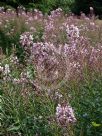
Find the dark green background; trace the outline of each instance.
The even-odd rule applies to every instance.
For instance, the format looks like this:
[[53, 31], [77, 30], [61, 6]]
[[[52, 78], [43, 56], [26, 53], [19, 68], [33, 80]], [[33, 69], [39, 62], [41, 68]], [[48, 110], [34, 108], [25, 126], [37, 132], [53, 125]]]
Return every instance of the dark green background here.
[[17, 8], [17, 6], [22, 5], [28, 9], [35, 8], [39, 9], [44, 13], [48, 13], [52, 10], [57, 9], [55, 8], [62, 7], [60, 8], [64, 9], [65, 12], [69, 12], [70, 11], [74, 12], [74, 13], [79, 15], [80, 13], [80, 11], [82, 11], [87, 14], [89, 14], [89, 8], [91, 5], [94, 9], [96, 15], [102, 15], [102, 0], [0, 0], [0, 6], [2, 6], [2, 5], [6, 7], [8, 6], [6, 5], [9, 5], [13, 7], [13, 8]]

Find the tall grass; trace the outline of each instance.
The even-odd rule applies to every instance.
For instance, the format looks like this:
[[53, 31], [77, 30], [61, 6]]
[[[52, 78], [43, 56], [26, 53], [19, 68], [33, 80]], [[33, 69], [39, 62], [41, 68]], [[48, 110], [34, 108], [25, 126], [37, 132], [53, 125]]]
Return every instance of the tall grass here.
[[[86, 17], [82, 20], [78, 20], [76, 17], [70, 16], [68, 17], [64, 15], [61, 9], [59, 9], [52, 12], [51, 15], [44, 15], [39, 11], [35, 11], [33, 16], [30, 11], [27, 15], [23, 13], [17, 18], [14, 13], [8, 13], [6, 14], [2, 13], [2, 16], [0, 16], [1, 21], [0, 26], [0, 46], [4, 52], [0, 56], [0, 135], [3, 136], [72, 136], [102, 136], [102, 117], [101, 119], [102, 111], [102, 51], [101, 38], [102, 30], [98, 20], [91, 20]], [[66, 115], [69, 106], [72, 107], [76, 121], [74, 122], [72, 117], [71, 120], [73, 122], [67, 121], [71, 115]], [[63, 110], [62, 115], [57, 110], [59, 104]], [[67, 110], [65, 111], [66, 106]]]

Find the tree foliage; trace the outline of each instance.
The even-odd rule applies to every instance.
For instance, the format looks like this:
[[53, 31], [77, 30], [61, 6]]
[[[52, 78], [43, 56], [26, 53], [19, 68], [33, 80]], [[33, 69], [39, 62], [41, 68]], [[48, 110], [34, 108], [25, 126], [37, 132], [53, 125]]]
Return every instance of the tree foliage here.
[[85, 14], [89, 14], [89, 7], [93, 7], [96, 15], [99, 14], [97, 15], [101, 15], [102, 13], [102, 1], [100, 0], [0, 0], [0, 3], [2, 3], [2, 5], [9, 5], [15, 8], [18, 6], [22, 5], [26, 7], [27, 8], [36, 8], [40, 10], [44, 13], [49, 13], [50, 11], [55, 9], [59, 7], [63, 9], [66, 12], [72, 11], [73, 12], [76, 14], [80, 14], [80, 13], [82, 10]]
[[102, 0], [75, 0], [73, 11], [74, 13], [79, 14], [80, 14], [81, 10], [82, 11], [87, 14], [89, 14], [90, 10], [89, 10], [91, 6], [92, 8], [93, 6], [95, 14], [98, 15], [96, 14], [101, 15], [102, 13]]

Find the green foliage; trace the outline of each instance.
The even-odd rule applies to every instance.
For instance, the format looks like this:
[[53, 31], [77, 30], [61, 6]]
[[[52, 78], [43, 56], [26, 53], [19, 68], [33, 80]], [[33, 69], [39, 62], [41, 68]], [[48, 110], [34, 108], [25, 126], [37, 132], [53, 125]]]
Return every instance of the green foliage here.
[[[18, 41], [19, 41], [20, 35], [22, 33], [26, 31], [26, 29], [22, 21], [18, 21], [20, 20], [18, 19], [19, 20], [11, 21], [8, 23], [4, 22], [4, 24], [3, 24], [4, 26], [3, 25], [1, 29], [0, 27], [0, 47], [2, 47], [3, 51], [3, 53], [10, 55], [12, 51], [12, 50], [15, 46], [17, 48], [17, 52], [19, 55], [23, 53], [21, 53], [22, 51], [20, 50], [22, 50], [20, 45]], [[16, 32], [13, 32], [13, 35], [11, 31], [12, 30]]]
[[13, 6], [15, 8], [17, 8], [17, 6], [22, 5], [26, 7], [28, 9], [32, 9], [36, 8], [40, 10], [44, 13], [48, 13], [53, 10], [55, 10], [55, 9], [60, 7], [61, 8], [67, 13], [70, 12], [74, 2], [74, 0], [41, 0], [37, 1], [33, 0], [27, 1], [29, 0], [23, 1], [25, 0], [8, 0], [10, 1], [6, 1], [8, 2], [3, 4], [7, 5], [6, 4]]
[[[19, 134], [27, 136], [32, 136], [37, 134], [37, 133], [43, 136], [44, 135], [54, 136], [53, 135], [53, 131], [51, 130], [51, 126], [52, 125], [48, 124], [48, 120], [49, 114], [53, 114], [54, 110], [53, 112], [54, 109], [51, 109], [50, 105], [50, 101], [45, 101], [46, 97], [44, 95], [43, 98], [37, 97], [35, 94], [31, 93], [26, 103], [24, 103], [23, 99], [20, 95], [20, 93], [19, 88], [11, 86], [12, 88], [12, 90], [10, 90], [4, 94], [2, 96], [2, 111], [3, 109], [2, 118], [2, 129], [1, 134], [5, 133], [6, 132], [9, 134]], [[48, 103], [45, 103], [46, 102]]]
[[72, 8], [73, 8], [74, 0], [57, 0], [57, 7], [58, 7], [62, 8], [65, 13], [67, 13], [71, 12]]
[[83, 2], [80, 0], [75, 0], [73, 11], [74, 13], [78, 14], [82, 11], [87, 14], [89, 13], [90, 1], [88, 0], [83, 0]]
[[84, 1], [79, 0], [75, 0], [74, 7], [72, 11], [77, 14], [80, 14], [81, 10], [82, 11], [87, 14], [89, 14], [90, 10], [90, 7], [93, 7], [94, 9], [95, 14], [97, 15], [101, 15], [102, 13], [102, 1], [98, 0], [88, 1], [90, 0], [82, 0]]
[[36, 8], [41, 10], [44, 13], [48, 13], [53, 10], [59, 7], [63, 9], [65, 12], [66, 13], [70, 12], [71, 11], [77, 14], [80, 14], [81, 10], [82, 11], [87, 14], [89, 14], [89, 8], [90, 6], [94, 7], [95, 11], [95, 14], [101, 15], [102, 13], [102, 2], [99, 0], [92, 0], [94, 1], [88, 0], [82, 0], [84, 1], [78, 0], [37, 0], [39, 1], [35, 0], [11, 0], [5, 1], [7, 0], [2, 0], [0, 3], [0, 5], [5, 7], [6, 5], [10, 5], [14, 7], [14, 8], [18, 8], [16, 7], [21, 5], [25, 6], [28, 9]]
[[[25, 136], [33, 136], [37, 134], [41, 136], [62, 136], [66, 130], [59, 126], [56, 122], [55, 116], [56, 114], [56, 105], [61, 102], [57, 100], [54, 93], [58, 91], [62, 94], [63, 98], [67, 103], [69, 102], [74, 109], [77, 120], [76, 124], [74, 126], [74, 130], [75, 136], [102, 136], [102, 97], [102, 75], [94, 72], [90, 74], [90, 71], [86, 68], [84, 73], [80, 73], [83, 74], [83, 80], [79, 82], [75, 79], [69, 81], [63, 86], [60, 89], [52, 91], [50, 96], [48, 90], [36, 89], [34, 85], [30, 83], [22, 84], [24, 83], [18, 84], [14, 84], [12, 80], [1, 80], [0, 81], [0, 135], [5, 136], [11, 135], [14, 136], [18, 135]], [[9, 21], [5, 22], [5, 19], [2, 26], [0, 29], [0, 45], [3, 49], [4, 53], [11, 54], [14, 46], [16, 46], [16, 53], [23, 62], [16, 65], [10, 62], [10, 56], [6, 56], [4, 60], [0, 58], [0, 62], [4, 67], [6, 63], [9, 64], [11, 72], [9, 77], [14, 80], [14, 78], [19, 79], [22, 72], [28, 71], [30, 74], [30, 80], [35, 81], [36, 73], [33, 64], [29, 64], [25, 63], [23, 59], [24, 57], [23, 50], [20, 45], [19, 40], [21, 34], [26, 31], [30, 30], [31, 26], [36, 30], [33, 33], [34, 38], [34, 42], [43, 42], [43, 38], [44, 30], [43, 25], [38, 22], [33, 21], [29, 26], [24, 25], [24, 20], [22, 19], [16, 18], [15, 21]], [[64, 34], [59, 31], [57, 32], [61, 34], [62, 41], [65, 41], [66, 37]], [[92, 30], [92, 33], [95, 33], [95, 37], [97, 37], [98, 32]], [[43, 12], [49, 12], [49, 8], [43, 9]], [[3, 77], [0, 70], [0, 80]], [[15, 32], [14, 30], [13, 35], [11, 31], [14, 27]], [[96, 40], [91, 37], [90, 39], [93, 41]], [[64, 4], [65, 1], [59, 1]], [[31, 7], [36, 5], [30, 4]], [[96, 47], [97, 46], [97, 42], [95, 42]], [[92, 46], [92, 43], [88, 46]], [[62, 3], [57, 3], [60, 5]], [[54, 5], [52, 3], [52, 8]], [[72, 5], [70, 3], [69, 7]], [[87, 23], [89, 24], [91, 22], [91, 21]], [[88, 35], [90, 32], [86, 35], [89, 37]], [[51, 4], [46, 3], [49, 5]], [[37, 6], [40, 8], [42, 7]], [[44, 3], [41, 4], [44, 5]]]
[[38, 4], [38, 8], [44, 13], [49, 13], [52, 9], [53, 11], [53, 9], [56, 4], [56, 0], [51, 0], [45, 1], [47, 0], [42, 0], [41, 3]]
[[[33, 136], [37, 134], [41, 135], [42, 136], [55, 136], [58, 134], [60, 136], [61, 132], [58, 128], [57, 124], [51, 120], [54, 118], [55, 114], [56, 102], [52, 102], [54, 101], [47, 95], [46, 91], [43, 91], [39, 93], [36, 92], [36, 88], [35, 90], [34, 87], [29, 84], [25, 85], [24, 86], [15, 84], [15, 86], [12, 81], [8, 81], [7, 83], [6, 81], [1, 83], [0, 86], [0, 120], [1, 124], [0, 129], [0, 135], [16, 135]], [[8, 63], [11, 67], [12, 68], [11, 75], [15, 77], [16, 78], [20, 77], [19, 76], [20, 71], [28, 70], [28, 69], [34, 72], [34, 69], [32, 69], [32, 66], [24, 67], [24, 66], [21, 68], [14, 66], [14, 64], [10, 62], [10, 58], [11, 57], [7, 58], [2, 61], [2, 65], [4, 65]], [[33, 78], [34, 80], [34, 75]]]
[[93, 6], [95, 10], [95, 14], [98, 15], [99, 15], [100, 18], [102, 18], [102, 1], [96, 0], [98, 1], [94, 0], [93, 2]]
[[70, 90], [71, 92], [72, 97], [73, 95], [73, 100], [70, 100], [74, 108], [75, 106], [77, 119], [76, 132], [76, 136], [82, 135], [83, 136], [91, 136], [95, 135], [96, 136], [101, 136], [102, 132], [102, 117], [101, 119], [102, 111], [102, 90], [102, 80], [101, 76], [97, 77], [95, 75], [93, 80], [91, 80], [87, 78], [84, 83], [80, 84], [80, 87], [78, 87], [74, 84], [72, 83]]
[[[16, 135], [33, 136], [37, 134], [41, 135], [42, 136], [62, 136], [63, 132], [63, 129], [58, 126], [54, 120], [55, 116], [56, 106], [56, 102], [58, 101], [54, 101], [47, 93], [45, 89], [40, 92], [36, 92], [36, 90], [29, 84], [25, 86], [19, 85], [15, 85], [11, 82], [10, 81], [8, 82], [4, 82], [6, 83], [0, 85], [0, 107], [1, 115], [0, 113], [1, 127], [0, 134], [3, 135]], [[80, 136], [78, 135], [87, 136], [101, 136], [102, 132], [102, 117], [101, 119], [102, 111], [102, 81], [101, 76], [97, 77], [94, 74], [94, 78], [91, 80], [88, 79], [87, 74], [84, 80], [84, 81], [84, 82], [79, 85], [75, 82], [71, 81], [71, 82], [67, 88], [62, 88], [61, 92], [68, 101], [68, 96], [70, 95], [69, 99], [70, 98], [71, 98], [70, 102], [74, 109], [77, 120], [77, 121], [74, 127], [75, 127], [75, 136]], [[20, 69], [14, 67], [15, 69], [16, 75], [13, 77], [17, 77], [18, 74], [17, 74]], [[32, 71], [32, 66], [30, 66], [26, 68]], [[3, 64], [7, 63], [7, 59], [5, 63]], [[23, 69], [21, 68], [21, 70], [25, 70]]]

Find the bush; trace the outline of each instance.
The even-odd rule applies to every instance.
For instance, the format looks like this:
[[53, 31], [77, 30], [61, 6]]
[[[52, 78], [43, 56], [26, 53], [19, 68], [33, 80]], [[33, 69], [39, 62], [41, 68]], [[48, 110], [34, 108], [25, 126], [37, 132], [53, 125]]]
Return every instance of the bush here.
[[47, 0], [34, 1], [30, 0], [32, 1], [25, 1], [21, 0], [23, 1], [13, 0], [15, 1], [11, 0], [9, 1], [6, 3], [7, 2], [1, 3], [2, 6], [7, 4], [13, 6], [11, 7], [17, 8], [17, 6], [22, 5], [28, 9], [33, 9], [31, 8], [36, 9], [38, 9], [42, 11], [44, 13], [49, 13], [51, 11], [56, 9], [60, 7], [60, 8], [64, 9], [62, 10], [66, 12], [64, 13], [66, 13], [70, 12], [74, 2], [74, 0], [49, 0], [45, 1]]

